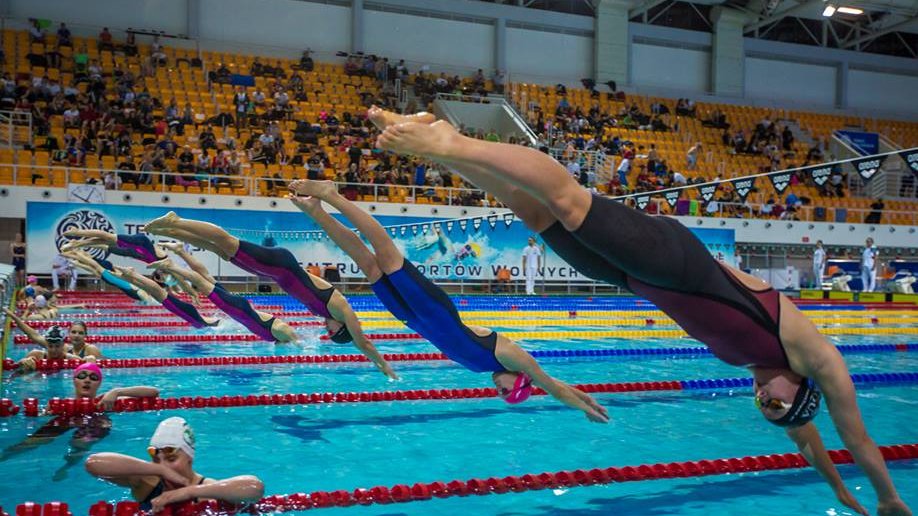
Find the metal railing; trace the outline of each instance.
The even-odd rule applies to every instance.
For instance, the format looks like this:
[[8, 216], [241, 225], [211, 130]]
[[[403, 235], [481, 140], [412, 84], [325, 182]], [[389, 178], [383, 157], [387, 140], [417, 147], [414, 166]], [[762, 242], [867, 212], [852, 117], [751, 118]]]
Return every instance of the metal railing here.
[[[765, 219], [773, 218], [790, 221], [796, 220], [803, 221], [813, 221], [843, 223], [866, 223], [866, 218], [876, 210], [858, 208], [806, 206], [796, 207], [793, 212], [782, 211], [780, 217], [762, 213], [762, 209], [767, 205], [763, 203], [731, 203], [716, 202], [716, 211], [710, 212], [701, 207], [699, 216], [727, 217], [736, 216]], [[882, 209], [880, 213], [880, 220], [875, 224], [891, 224], [890, 217], [902, 218], [900, 223], [908, 225], [918, 225], [918, 213], [911, 211], [892, 210]], [[816, 217], [817, 208], [823, 208], [824, 216]]]
[[[4, 264], [0, 264], [0, 307], [9, 307], [15, 295], [17, 277], [15, 269], [12, 265]], [[2, 363], [5, 358], [8, 345], [8, 340], [11, 333], [11, 322], [7, 316], [3, 315], [0, 319], [0, 370], [2, 370]]]
[[9, 147], [20, 145], [33, 145], [33, 121], [31, 112], [14, 110], [15, 111], [0, 110], [0, 125], [5, 138], [4, 144]]
[[[65, 187], [72, 183], [83, 184], [91, 177], [102, 185], [105, 176], [111, 174], [120, 178], [121, 184], [108, 190], [121, 191], [132, 191], [136, 190], [173, 193], [227, 194], [253, 196], [267, 196], [286, 193], [286, 183], [294, 178], [260, 177], [243, 174], [237, 175], [184, 173], [153, 171], [146, 172], [61, 166], [47, 166], [27, 164], [0, 164], [0, 184], [4, 183], [4, 172], [11, 172], [9, 179], [12, 185]], [[408, 203], [414, 203], [421, 199], [433, 200], [437, 203], [452, 205], [461, 205], [469, 200], [479, 201], [487, 198], [486, 192], [477, 189], [433, 186], [336, 182], [340, 191], [353, 192], [357, 195], [372, 197], [366, 201], [387, 202], [396, 197]], [[143, 178], [137, 181], [126, 181], [126, 178]], [[307, 175], [304, 168], [302, 178]], [[181, 189], [172, 189], [176, 185]]]

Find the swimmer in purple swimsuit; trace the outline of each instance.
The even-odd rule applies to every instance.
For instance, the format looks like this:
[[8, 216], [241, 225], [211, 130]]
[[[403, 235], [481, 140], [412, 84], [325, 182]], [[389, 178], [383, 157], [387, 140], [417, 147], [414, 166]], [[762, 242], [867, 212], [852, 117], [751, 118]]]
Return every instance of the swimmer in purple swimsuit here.
[[[215, 253], [223, 259], [253, 274], [271, 278], [289, 294], [305, 305], [313, 314], [324, 318], [330, 339], [337, 343], [352, 343], [389, 378], [397, 379], [397, 375], [368, 338], [364, 335], [359, 319], [345, 297], [329, 283], [323, 279], [308, 273], [289, 250], [278, 247], [266, 247], [234, 237], [218, 226], [205, 222], [179, 218], [174, 212], [170, 212], [146, 225], [145, 230], [151, 233], [176, 239]], [[168, 247], [187, 262], [189, 255], [175, 246]]]
[[384, 131], [377, 143], [382, 149], [428, 158], [453, 169], [473, 183], [495, 195], [569, 263], [589, 277], [623, 287], [655, 303], [691, 335], [710, 347], [715, 356], [730, 364], [748, 368], [754, 377], [754, 403], [769, 422], [782, 426], [807, 459], [829, 483], [839, 500], [859, 513], [868, 514], [845, 485], [827, 453], [812, 418], [817, 414], [820, 397], [825, 397], [832, 420], [845, 445], [870, 480], [878, 496], [879, 515], [907, 515], [912, 514], [897, 492], [878, 448], [867, 433], [857, 403], [854, 386], [842, 356], [791, 301], [755, 277], [717, 262], [687, 228], [667, 217], [652, 217], [607, 198], [592, 195], [575, 181], [559, 163], [535, 149], [465, 138], [445, 121], [433, 122], [430, 114], [405, 117], [373, 108], [369, 114], [371, 120]]
[[[520, 403], [530, 395], [534, 385], [542, 388], [549, 394], [570, 407], [583, 411], [590, 421], [603, 423], [608, 422], [607, 410], [587, 394], [545, 373], [533, 357], [513, 341], [487, 328], [465, 326], [456, 308], [445, 292], [424, 276], [399, 251], [384, 228], [371, 216], [339, 194], [330, 181], [294, 181], [289, 185], [294, 195], [288, 196], [293, 203], [317, 222], [336, 243], [352, 258], [365, 274], [377, 296], [392, 314], [429, 341], [451, 359], [474, 372], [489, 372], [501, 398], [510, 403]], [[361, 239], [322, 209], [321, 200], [338, 209], [369, 241], [374, 251], [369, 250]]]
[[61, 251], [67, 251], [80, 247], [107, 247], [112, 254], [129, 257], [148, 263], [165, 258], [167, 254], [165, 250], [142, 233], [130, 235], [126, 234], [115, 234], [100, 230], [90, 230], [74, 229], [63, 232], [68, 238], [81, 240], [73, 240], [62, 246]]
[[229, 292], [213, 278], [202, 264], [188, 255], [186, 261], [191, 269], [185, 269], [177, 266], [168, 258], [152, 263], [150, 267], [167, 272], [177, 277], [183, 278], [191, 283], [196, 290], [209, 299], [225, 313], [248, 329], [263, 340], [284, 343], [297, 341], [298, 337], [293, 329], [287, 324], [276, 316], [255, 310], [247, 299]]
[[202, 316], [193, 304], [186, 302], [172, 294], [153, 280], [137, 273], [133, 268], [115, 266], [114, 269], [122, 279], [144, 291], [161, 304], [165, 308], [187, 322], [193, 327], [200, 328], [219, 325], [220, 319]]

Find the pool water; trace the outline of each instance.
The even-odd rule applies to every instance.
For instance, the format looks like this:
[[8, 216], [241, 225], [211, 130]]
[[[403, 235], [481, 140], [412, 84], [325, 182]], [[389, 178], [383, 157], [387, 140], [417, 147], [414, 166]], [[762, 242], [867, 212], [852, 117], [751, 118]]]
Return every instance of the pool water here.
[[[790, 452], [796, 451], [781, 429], [765, 423], [753, 406], [748, 387], [733, 390], [595, 394], [613, 418], [609, 425], [591, 424], [580, 413], [542, 395], [515, 407], [493, 399], [446, 400], [252, 407], [110, 414], [112, 432], [91, 447], [91, 452], [113, 451], [145, 459], [148, 440], [160, 419], [182, 414], [197, 431], [196, 471], [213, 478], [255, 473], [265, 482], [267, 495], [473, 478]], [[326, 509], [339, 514], [494, 514], [509, 515], [624, 514], [736, 515], [773, 514], [851, 514], [812, 469], [637, 482], [378, 506]], [[391, 382], [368, 364], [285, 364], [254, 366], [106, 369], [102, 390], [116, 386], [155, 385], [164, 397], [421, 389], [490, 386], [489, 375], [471, 373], [447, 361], [393, 362], [401, 381]], [[29, 450], [10, 450], [51, 418], [18, 416], [0, 419], [0, 466], [6, 477], [0, 484], [0, 505], [8, 511], [23, 501], [68, 501], [74, 514], [84, 514], [93, 502], [128, 500], [127, 490], [92, 478], [81, 468], [86, 451], [73, 451], [69, 433]], [[682, 380], [747, 376], [745, 372], [708, 357], [641, 356], [539, 359], [549, 374], [571, 383]], [[355, 353], [353, 347], [318, 342], [319, 328], [299, 328], [309, 344], [285, 345], [250, 342], [109, 345], [102, 350], [109, 358]], [[880, 445], [918, 442], [916, 385], [907, 384], [859, 385], [858, 400], [872, 438]], [[35, 374], [5, 382], [3, 396], [15, 400], [71, 396], [73, 388], [68, 373]], [[691, 339], [583, 339], [525, 341], [527, 349], [601, 349], [699, 346]], [[846, 354], [851, 373], [918, 372], [918, 353]], [[905, 502], [918, 507], [918, 461], [889, 462], [892, 476]], [[858, 468], [844, 465], [839, 470], [853, 492], [873, 514], [877, 497]], [[433, 346], [421, 340], [375, 342], [382, 352], [433, 352]], [[839, 344], [892, 343], [910, 342], [907, 337], [883, 335], [832, 337]], [[587, 303], [580, 299], [538, 299], [526, 308], [561, 310]], [[825, 410], [816, 420], [828, 448], [842, 448]], [[91, 329], [92, 334], [166, 333], [153, 328]], [[617, 299], [608, 309], [625, 310], [637, 307]], [[369, 298], [357, 298], [361, 309], [376, 310]], [[11, 357], [20, 358], [29, 347], [13, 346]], [[488, 309], [498, 310], [506, 300], [497, 297]], [[282, 297], [266, 296], [265, 303], [278, 304]]]

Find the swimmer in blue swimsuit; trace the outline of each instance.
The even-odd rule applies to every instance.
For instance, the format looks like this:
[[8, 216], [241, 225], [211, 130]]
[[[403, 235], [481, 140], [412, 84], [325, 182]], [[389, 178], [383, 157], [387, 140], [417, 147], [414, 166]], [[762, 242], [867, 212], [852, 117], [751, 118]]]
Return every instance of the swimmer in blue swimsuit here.
[[231, 293], [215, 280], [201, 263], [189, 255], [185, 257], [186, 261], [191, 269], [185, 269], [177, 266], [168, 258], [153, 263], [149, 266], [189, 281], [196, 290], [209, 299], [225, 313], [264, 340], [284, 343], [297, 341], [298, 337], [296, 333], [289, 325], [279, 318], [270, 314], [255, 310], [249, 301], [243, 297]]
[[257, 477], [250, 475], [242, 475], [220, 480], [207, 478], [194, 471], [193, 464], [196, 454], [195, 433], [182, 417], [170, 417], [160, 423], [150, 440], [147, 451], [150, 456], [150, 462], [117, 453], [99, 453], [91, 455], [85, 462], [85, 468], [92, 475], [131, 489], [132, 497], [139, 502], [142, 510], [158, 513], [167, 505], [189, 501], [215, 500], [232, 503], [260, 500], [264, 493], [264, 483]]
[[[375, 293], [392, 314], [429, 341], [450, 358], [473, 372], [490, 372], [499, 394], [507, 403], [520, 403], [529, 396], [535, 384], [560, 401], [585, 413], [590, 421], [608, 422], [607, 411], [588, 395], [545, 373], [532, 356], [511, 340], [489, 329], [466, 326], [446, 293], [421, 274], [399, 251], [384, 228], [372, 217], [339, 194], [333, 183], [326, 181], [295, 181], [290, 184], [292, 202], [317, 222], [327, 233], [357, 264], [365, 274]], [[338, 209], [369, 240], [374, 252], [370, 251], [356, 234], [346, 228], [322, 209], [321, 200]]]
[[725, 362], [748, 368], [754, 377], [754, 404], [768, 421], [783, 427], [807, 459], [828, 482], [841, 502], [863, 515], [868, 513], [846, 487], [828, 455], [814, 422], [821, 396], [825, 398], [838, 434], [877, 492], [879, 515], [907, 515], [912, 513], [898, 495], [877, 446], [867, 434], [857, 402], [854, 386], [841, 354], [788, 299], [757, 278], [717, 262], [682, 224], [665, 217], [652, 217], [609, 198], [592, 195], [572, 178], [563, 166], [544, 153], [521, 146], [479, 141], [465, 137], [444, 121], [434, 122], [429, 114], [406, 117], [372, 108], [368, 116], [383, 132], [376, 144], [386, 150], [429, 158], [456, 171], [478, 186], [495, 195], [532, 229], [540, 233], [553, 250], [586, 276], [623, 287], [652, 301]]
[[157, 304], [156, 300], [151, 297], [147, 292], [139, 289], [130, 283], [123, 279], [115, 269], [113, 264], [107, 260], [103, 259], [97, 259], [80, 249], [74, 249], [60, 254], [65, 257], [75, 266], [91, 275], [102, 279], [104, 282], [117, 288], [130, 298], [148, 305]]
[[114, 268], [121, 278], [144, 291], [161, 304], [165, 308], [187, 322], [193, 327], [200, 328], [219, 325], [220, 319], [202, 316], [193, 304], [186, 302], [172, 294], [151, 279], [141, 275], [132, 268], [115, 266]]

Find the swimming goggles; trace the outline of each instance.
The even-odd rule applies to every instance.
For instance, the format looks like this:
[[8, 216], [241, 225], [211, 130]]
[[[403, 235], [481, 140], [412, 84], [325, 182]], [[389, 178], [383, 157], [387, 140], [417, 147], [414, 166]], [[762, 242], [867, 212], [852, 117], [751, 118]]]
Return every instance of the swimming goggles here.
[[770, 398], [764, 401], [760, 397], [756, 396], [754, 399], [755, 406], [760, 409], [766, 408], [768, 409], [778, 411], [776, 410], [790, 409], [793, 405], [776, 398]]
[[171, 459], [175, 457], [179, 450], [179, 448], [175, 447], [165, 447], [157, 448], [152, 446], [147, 448], [148, 453], [152, 459], [155, 459], [157, 455], [161, 452], [167, 459]]
[[84, 380], [88, 377], [92, 381], [98, 382], [102, 380], [98, 374], [86, 371], [82, 371], [74, 377], [78, 380]]

